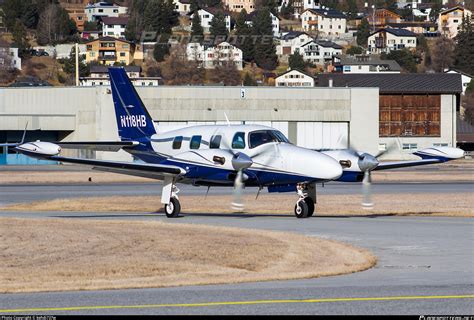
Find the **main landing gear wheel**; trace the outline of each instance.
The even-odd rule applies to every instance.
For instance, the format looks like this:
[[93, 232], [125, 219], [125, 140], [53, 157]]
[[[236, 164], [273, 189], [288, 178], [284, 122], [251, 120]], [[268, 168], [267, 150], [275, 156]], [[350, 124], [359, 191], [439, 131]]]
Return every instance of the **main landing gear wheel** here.
[[308, 216], [309, 210], [308, 205], [304, 199], [300, 200], [296, 203], [294, 211], [297, 218], [307, 218]]
[[308, 215], [306, 216], [310, 217], [313, 216], [315, 210], [315, 206], [313, 198], [307, 197], [305, 199], [304, 197], [304, 202], [307, 204], [308, 208]]
[[168, 218], [175, 218], [179, 216], [181, 210], [181, 206], [179, 201], [177, 198], [173, 197], [169, 200], [171, 201], [167, 204], [165, 204], [165, 213]]

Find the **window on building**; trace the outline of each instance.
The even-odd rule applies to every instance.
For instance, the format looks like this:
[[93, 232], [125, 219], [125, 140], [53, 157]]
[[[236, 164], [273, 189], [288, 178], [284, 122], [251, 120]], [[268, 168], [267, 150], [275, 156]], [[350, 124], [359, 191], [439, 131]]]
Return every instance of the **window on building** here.
[[172, 146], [173, 149], [180, 149], [182, 144], [183, 138], [183, 136], [176, 136], [173, 141]]
[[124, 52], [120, 52], [120, 56], [123, 57], [127, 56], [126, 55], [126, 53]]
[[195, 135], [194, 137], [193, 135], [190, 141], [190, 149], [199, 149], [201, 144], [202, 136], [200, 135]]
[[210, 143], [209, 148], [212, 149], [219, 149], [221, 144], [222, 136], [220, 135], [213, 135], [210, 140]]
[[232, 148], [235, 149], [244, 149], [245, 147], [245, 133], [243, 132], [237, 132], [234, 136], [232, 142]]
[[412, 150], [417, 150], [417, 143], [403, 143], [402, 148], [403, 150], [414, 151]]
[[447, 147], [448, 145], [448, 143], [433, 143], [433, 146], [436, 147]]

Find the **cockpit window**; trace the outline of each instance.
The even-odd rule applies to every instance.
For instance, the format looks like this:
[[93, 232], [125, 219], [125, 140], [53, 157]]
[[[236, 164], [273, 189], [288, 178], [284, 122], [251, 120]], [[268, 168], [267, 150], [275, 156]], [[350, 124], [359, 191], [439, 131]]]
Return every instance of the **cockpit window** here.
[[284, 142], [288, 143], [289, 142], [287, 138], [280, 132], [275, 130], [257, 130], [259, 131], [254, 131], [249, 133], [249, 147], [252, 148], [271, 142]]
[[232, 142], [232, 148], [235, 149], [245, 149], [245, 133], [243, 132], [236, 132], [234, 136]]

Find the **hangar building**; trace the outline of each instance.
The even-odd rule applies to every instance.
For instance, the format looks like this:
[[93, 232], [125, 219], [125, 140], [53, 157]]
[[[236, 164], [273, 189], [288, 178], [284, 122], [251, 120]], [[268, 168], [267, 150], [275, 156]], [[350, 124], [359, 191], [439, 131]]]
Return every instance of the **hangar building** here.
[[[350, 87], [279, 88], [273, 87], [227, 87], [181, 86], [141, 87], [137, 90], [155, 122], [158, 133], [185, 126], [199, 124], [226, 124], [226, 114], [232, 123], [250, 123], [268, 125], [279, 129], [295, 144], [314, 149], [346, 148], [349, 143], [361, 150], [375, 154], [386, 144], [387, 138], [380, 134], [379, 122], [381, 98], [383, 91], [376, 87], [365, 87], [361, 85]], [[67, 87], [5, 88], [0, 90], [0, 142], [16, 142], [20, 140], [25, 124], [29, 122], [26, 140], [65, 141], [103, 141], [118, 140], [111, 92], [108, 87]], [[399, 137], [403, 145], [412, 139], [416, 139], [416, 148], [422, 148], [438, 144], [455, 145], [456, 108], [458, 104], [458, 91], [439, 93], [439, 99], [434, 102], [439, 109], [439, 131], [432, 135]], [[116, 153], [64, 150], [67, 155], [105, 159], [116, 159], [131, 160], [130, 156], [123, 152]], [[5, 147], [0, 152], [0, 164], [31, 163], [35, 161], [21, 155], [9, 154]], [[404, 151], [401, 144], [401, 149], [385, 155], [389, 159], [411, 158], [412, 147]]]

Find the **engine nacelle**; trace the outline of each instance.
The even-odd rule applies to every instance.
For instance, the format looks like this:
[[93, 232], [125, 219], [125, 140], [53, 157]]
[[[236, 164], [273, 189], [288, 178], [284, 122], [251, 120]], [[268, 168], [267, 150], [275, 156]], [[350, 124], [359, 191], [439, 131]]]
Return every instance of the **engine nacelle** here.
[[58, 155], [61, 151], [61, 147], [53, 143], [47, 142], [37, 141], [35, 142], [30, 142], [19, 145], [15, 149], [19, 152], [26, 155], [34, 157], [45, 158]]

